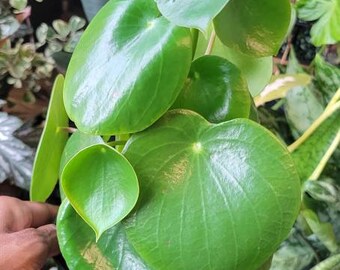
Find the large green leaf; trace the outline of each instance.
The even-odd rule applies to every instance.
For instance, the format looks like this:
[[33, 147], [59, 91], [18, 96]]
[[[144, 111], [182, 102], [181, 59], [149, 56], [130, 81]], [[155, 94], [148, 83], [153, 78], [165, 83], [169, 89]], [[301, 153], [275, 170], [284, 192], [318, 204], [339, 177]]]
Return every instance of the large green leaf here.
[[331, 145], [338, 133], [340, 129], [340, 109], [331, 116], [320, 125], [311, 136], [300, 145], [292, 154], [294, 160], [299, 174], [302, 181], [306, 181], [312, 174]]
[[326, 102], [328, 103], [335, 93], [338, 88], [340, 87], [340, 70], [339, 68], [328, 63], [323, 59], [321, 55], [317, 54], [314, 60], [315, 68], [315, 83], [318, 87], [318, 88], [322, 93], [325, 98]]
[[[247, 80], [249, 90], [253, 97], [259, 94], [265, 87], [268, 82], [269, 82], [272, 75], [273, 64], [272, 57], [265, 57], [257, 58], [249, 55], [243, 54], [240, 52], [224, 46], [217, 36], [211, 54], [224, 57], [238, 67]], [[208, 44], [208, 40], [201, 34], [199, 36], [195, 57], [197, 58], [204, 55], [206, 49]]]
[[157, 7], [153, 0], [123, 0], [119, 1], [109, 1], [94, 18], [84, 33], [72, 57], [67, 73], [65, 83], [65, 107], [70, 117], [82, 132], [105, 135], [131, 133], [145, 129], [165, 113], [175, 100], [181, 89], [190, 68], [192, 53], [191, 34], [189, 29], [175, 26], [159, 15]]
[[126, 159], [118, 152], [113, 148], [104, 144], [96, 144], [88, 147], [79, 152], [68, 162], [64, 168], [61, 176], [61, 180], [64, 193], [74, 208], [78, 213], [89, 225], [94, 230], [97, 240], [107, 230], [122, 220], [132, 209], [137, 202], [139, 191], [139, 187], [137, 177], [132, 167]]
[[63, 99], [63, 89], [64, 79], [62, 75], [59, 75], [56, 79], [52, 92], [45, 125], [39, 144], [34, 162], [30, 194], [31, 200], [44, 202], [52, 192], [58, 180], [59, 168], [62, 153], [68, 138], [68, 132], [62, 128], [68, 127], [68, 117], [64, 108]]
[[192, 64], [188, 78], [182, 91], [172, 108], [180, 108], [193, 110], [206, 118], [209, 122], [216, 123], [223, 122], [235, 118], [248, 118], [250, 113], [251, 100], [246, 81], [237, 67], [225, 59], [217, 56], [204, 56], [195, 60]]
[[156, 0], [159, 9], [163, 16], [165, 17], [175, 24], [181, 26], [200, 29], [202, 31], [206, 31], [210, 22], [223, 8], [230, 0], [214, 0], [204, 1], [186, 0], [178, 1], [160, 0]]
[[268, 259], [288, 233], [298, 213], [300, 202], [300, 184], [293, 162], [287, 151], [273, 135], [257, 124], [247, 119], [237, 119], [215, 125], [211, 124], [194, 112], [183, 110], [175, 110], [170, 112], [150, 128], [131, 137], [123, 152], [136, 170], [141, 186], [140, 198], [134, 211], [129, 218], [124, 221], [128, 238], [136, 251], [152, 269], [243, 269], [257, 269]]
[[319, 46], [327, 44], [334, 44], [340, 40], [340, 0], [298, 0], [297, 5], [298, 17], [304, 20], [308, 21], [312, 21], [319, 20], [315, 22], [311, 30], [311, 40], [315, 46]]
[[250, 0], [231, 0], [224, 8], [214, 20], [216, 32], [223, 43], [229, 47], [236, 49], [246, 54], [259, 57], [275, 55], [278, 51], [285, 37], [288, 30], [291, 18], [291, 9], [289, 0], [262, 0], [258, 1]]
[[128, 242], [124, 228], [119, 224], [108, 230], [101, 237], [97, 243], [92, 230], [81, 218], [75, 211], [66, 199], [62, 204], [58, 212], [57, 225], [58, 240], [60, 248], [69, 268], [75, 270], [92, 270], [96, 269], [105, 270], [121, 269], [128, 270], [145, 270], [149, 269], [136, 253], [132, 246]]

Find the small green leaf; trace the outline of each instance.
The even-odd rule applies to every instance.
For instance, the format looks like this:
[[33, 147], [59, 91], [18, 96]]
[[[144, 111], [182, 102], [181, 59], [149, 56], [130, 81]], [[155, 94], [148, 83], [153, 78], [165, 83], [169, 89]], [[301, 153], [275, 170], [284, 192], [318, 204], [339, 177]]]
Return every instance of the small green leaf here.
[[[70, 138], [68, 140], [64, 148], [61, 158], [59, 170], [59, 179], [61, 179], [62, 172], [66, 165], [68, 161], [72, 158], [82, 150], [89, 146], [97, 144], [104, 143], [103, 139], [99, 136], [94, 136], [86, 134], [83, 133], [78, 130], [76, 132], [72, 134]], [[61, 198], [63, 199], [65, 198], [65, 194], [63, 190], [62, 185], [59, 185], [59, 189]]]
[[[270, 80], [272, 74], [273, 64], [272, 57], [265, 57], [257, 58], [249, 55], [243, 54], [236, 50], [231, 49], [223, 45], [223, 43], [216, 37], [215, 43], [211, 54], [223, 57], [238, 67], [247, 80], [248, 86], [250, 92], [253, 97], [257, 96], [265, 87]], [[201, 34], [199, 36], [195, 57], [197, 58], [204, 55], [206, 49], [208, 44], [208, 40]]]
[[163, 16], [173, 23], [180, 26], [191, 28], [196, 28], [204, 32], [206, 32], [210, 22], [223, 8], [230, 0], [211, 0], [207, 1], [185, 0], [176, 0], [172, 1], [166, 0], [156, 0], [159, 9]]
[[12, 35], [19, 29], [20, 25], [16, 18], [12, 16], [7, 16], [3, 18], [0, 18], [0, 40], [10, 36]]
[[336, 91], [340, 86], [340, 70], [339, 68], [328, 63], [324, 60], [320, 54], [316, 54], [314, 61], [315, 69], [315, 83], [318, 87], [318, 89], [323, 95], [325, 99], [326, 103], [328, 103], [335, 93]]
[[195, 60], [192, 64], [188, 78], [184, 87], [173, 106], [175, 108], [190, 109], [200, 114], [210, 122], [217, 123], [236, 118], [248, 118], [250, 112], [251, 100], [246, 81], [237, 67], [225, 59], [217, 56], [204, 56]]
[[24, 9], [27, 5], [27, 0], [9, 0], [10, 5], [14, 8], [20, 11]]
[[86, 24], [85, 18], [84, 20], [83, 18], [76, 16], [72, 16], [69, 21], [68, 23], [69, 27], [72, 32], [75, 32], [83, 28]]
[[97, 240], [107, 230], [122, 220], [133, 208], [138, 198], [139, 189], [137, 177], [132, 167], [126, 159], [118, 152], [113, 148], [104, 144], [97, 144], [88, 147], [77, 153], [65, 166], [61, 176], [61, 181], [64, 193], [74, 208], [77, 212], [95, 232]]
[[71, 30], [69, 26], [65, 21], [59, 19], [52, 22], [53, 27], [58, 34], [63, 38], [67, 37]]
[[42, 23], [37, 29], [36, 32], [36, 36], [38, 40], [38, 42], [42, 45], [46, 43], [47, 36], [48, 30], [49, 29], [47, 24], [46, 23]]
[[300, 199], [300, 184], [293, 162], [287, 151], [272, 134], [256, 123], [247, 119], [236, 119], [215, 125], [208, 122], [202, 117], [192, 111], [174, 110], [169, 112], [151, 127], [142, 132], [132, 135], [123, 152], [134, 167], [139, 178], [141, 189], [140, 198], [133, 212], [124, 222], [128, 238], [136, 251], [152, 269], [217, 269], [240, 270], [257, 269], [269, 258], [289, 232], [299, 211]]
[[77, 130], [76, 132], [71, 135], [66, 144], [63, 151], [60, 164], [59, 176], [61, 176], [63, 170], [68, 161], [70, 160], [77, 154], [82, 150], [92, 145], [104, 143], [103, 139], [100, 136], [96, 136], [85, 134]]
[[62, 203], [58, 212], [57, 223], [57, 228], [58, 240], [61, 251], [68, 265], [69, 269], [90, 270], [98, 269], [103, 270], [121, 269], [126, 270], [150, 270], [129, 243], [124, 229], [122, 225], [118, 224], [105, 232], [97, 242], [91, 229], [74, 210], [67, 199]]
[[63, 101], [63, 87], [64, 79], [62, 75], [60, 75], [56, 78], [51, 96], [44, 129], [40, 140], [34, 163], [30, 195], [31, 200], [43, 202], [47, 199], [52, 192], [57, 182], [61, 157], [63, 150], [68, 138], [68, 132], [62, 129], [63, 128], [68, 126], [68, 117], [65, 111]]
[[316, 213], [309, 209], [306, 209], [301, 211], [302, 216], [304, 217], [310, 228], [313, 232], [320, 240], [329, 250], [329, 251], [334, 252], [338, 249], [338, 247], [332, 224], [328, 223], [321, 222], [318, 217]]
[[258, 1], [250, 0], [231, 0], [224, 8], [214, 20], [215, 29], [218, 36], [224, 44], [231, 48], [241, 51], [242, 53], [249, 54], [253, 56], [260, 57], [275, 55], [278, 51], [285, 37], [288, 30], [291, 18], [291, 9], [289, 0], [262, 0]]
[[72, 57], [67, 73], [65, 83], [65, 107], [70, 117], [82, 132], [103, 135], [133, 133], [144, 129], [149, 126], [165, 113], [175, 100], [182, 88], [190, 68], [192, 52], [191, 30], [175, 26], [163, 17], [160, 17], [156, 4], [153, 0], [132, 0], [130, 1], [109, 1], [91, 22], [85, 31]]
[[312, 42], [315, 46], [319, 46], [329, 44], [334, 44], [340, 41], [340, 1], [336, 0], [299, 0], [296, 5], [298, 13], [298, 17], [306, 21], [312, 21], [319, 20], [315, 22], [311, 30], [311, 38]]
[[[321, 115], [324, 109], [323, 106], [314, 93], [310, 85], [305, 86], [301, 86], [295, 87], [288, 92], [285, 99], [285, 110], [286, 116], [291, 128], [294, 137], [298, 137], [307, 130], [310, 125]], [[287, 75], [293, 75], [297, 73], [301, 74], [304, 73], [295, 56], [293, 48], [290, 53], [289, 63], [287, 67]]]

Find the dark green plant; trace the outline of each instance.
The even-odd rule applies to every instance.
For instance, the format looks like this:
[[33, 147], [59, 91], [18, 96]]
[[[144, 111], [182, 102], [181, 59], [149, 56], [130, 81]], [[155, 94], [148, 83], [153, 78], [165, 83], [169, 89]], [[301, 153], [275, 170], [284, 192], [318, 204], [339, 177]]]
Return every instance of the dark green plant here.
[[[267, 68], [271, 66], [271, 56], [277, 52], [287, 33], [291, 19], [291, 8], [288, 0], [272, 1], [233, 0], [195, 1], [112, 0], [108, 2], [90, 23], [74, 52], [64, 80], [61, 75], [56, 79], [45, 128], [38, 150], [34, 166], [31, 193], [32, 200], [45, 201], [54, 189], [59, 177], [65, 199], [61, 206], [57, 223], [59, 241], [62, 252], [70, 269], [268, 269], [271, 256], [288, 234], [300, 210], [300, 182], [293, 159], [284, 145], [272, 134], [258, 123], [252, 97], [257, 95], [268, 81]], [[266, 74], [267, 82], [257, 81], [256, 75]], [[68, 117], [76, 124], [77, 130], [68, 128]], [[207, 41], [203, 35], [209, 33], [210, 37]], [[69, 131], [74, 132], [68, 140]]]

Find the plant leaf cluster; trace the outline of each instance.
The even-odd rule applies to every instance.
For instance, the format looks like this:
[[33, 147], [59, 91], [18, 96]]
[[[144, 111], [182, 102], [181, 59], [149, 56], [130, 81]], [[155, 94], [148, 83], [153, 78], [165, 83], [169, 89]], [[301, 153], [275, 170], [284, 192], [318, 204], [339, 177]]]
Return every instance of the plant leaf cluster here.
[[[306, 198], [307, 190], [316, 198], [330, 201], [335, 192], [331, 185], [304, 184], [319, 178], [324, 166], [336, 148], [339, 130], [338, 113], [339, 93], [332, 88], [332, 95], [320, 101], [309, 86], [312, 77], [303, 73], [292, 52], [286, 78], [293, 75], [293, 83], [272, 97], [263, 96], [263, 103], [275, 98], [284, 98], [287, 117], [297, 140], [287, 148], [271, 133], [258, 123], [253, 98], [259, 94], [270, 80], [273, 54], [277, 53], [290, 28], [293, 18], [289, 1], [263, 1], [255, 4], [251, 1], [192, 1], [112, 0], [107, 3], [92, 20], [82, 36], [74, 52], [64, 80], [61, 76], [56, 79], [45, 129], [36, 158], [31, 189], [31, 199], [44, 202], [51, 193], [59, 178], [64, 199], [57, 219], [58, 236], [61, 250], [70, 268], [77, 269], [269, 269], [270, 258], [289, 233], [300, 210], [301, 182], [304, 190], [300, 229], [302, 225], [316, 235], [332, 253], [337, 253], [337, 243], [330, 223], [321, 219]], [[289, 102], [301, 105], [307, 99], [303, 108], [308, 114], [300, 120], [293, 111], [298, 105], [288, 106]], [[78, 130], [69, 137], [68, 117], [75, 123]], [[67, 30], [59, 27], [59, 32], [66, 36]], [[317, 187], [324, 192], [322, 197], [317, 191]]]

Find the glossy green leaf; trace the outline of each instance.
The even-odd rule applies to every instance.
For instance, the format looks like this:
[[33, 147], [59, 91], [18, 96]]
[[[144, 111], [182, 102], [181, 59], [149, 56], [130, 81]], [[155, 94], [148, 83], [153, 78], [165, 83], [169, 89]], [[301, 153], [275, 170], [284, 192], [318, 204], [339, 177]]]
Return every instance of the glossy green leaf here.
[[340, 0], [298, 0], [297, 5], [298, 17], [306, 21], [313, 21], [318, 20], [314, 24], [311, 30], [311, 41], [315, 46], [319, 46], [327, 44], [334, 44], [340, 40]]
[[[269, 82], [272, 75], [273, 64], [272, 57], [265, 57], [257, 58], [249, 55], [243, 54], [237, 51], [224, 46], [222, 42], [216, 37], [215, 44], [211, 54], [223, 57], [238, 67], [247, 80], [249, 90], [253, 97], [258, 95], [265, 87]], [[196, 58], [202, 56], [207, 48], [208, 40], [200, 33], [199, 37], [196, 54], [195, 53]]]
[[75, 270], [92, 270], [96, 269], [105, 270], [119, 269], [128, 270], [147, 270], [149, 269], [135, 251], [128, 241], [123, 226], [118, 224], [104, 233], [97, 243], [92, 230], [81, 218], [66, 199], [60, 207], [57, 220], [57, 230], [59, 246], [69, 268]]
[[76, 211], [89, 225], [94, 230], [97, 240], [107, 230], [122, 220], [133, 208], [138, 198], [139, 188], [137, 177], [132, 167], [126, 159], [118, 152], [113, 148], [104, 144], [97, 144], [88, 147], [78, 153], [68, 162], [63, 171], [61, 177], [61, 181], [64, 193]]
[[317, 54], [315, 57], [314, 61], [315, 69], [315, 83], [318, 87], [318, 88], [325, 98], [326, 102], [328, 103], [335, 93], [336, 91], [340, 86], [340, 70], [339, 68], [328, 63], [323, 59], [321, 55]]
[[82, 132], [105, 135], [131, 133], [145, 129], [165, 113], [175, 100], [181, 89], [190, 68], [192, 53], [191, 34], [189, 29], [175, 26], [159, 15], [157, 7], [153, 0], [124, 0], [120, 1], [109, 1], [96, 16], [85, 31], [72, 57], [67, 73], [65, 83], [65, 107], [70, 117]]
[[160, 0], [156, 0], [159, 9], [163, 16], [173, 23], [177, 25], [186, 27], [191, 28], [196, 28], [204, 32], [206, 31], [211, 21], [223, 8], [230, 0], [212, 0], [206, 1], [184, 0], [178, 1]]
[[291, 16], [290, 0], [262, 0], [258, 1], [250, 0], [231, 0], [224, 8], [214, 20], [215, 29], [217, 34], [223, 43], [229, 47], [236, 49], [246, 54], [259, 57], [275, 55], [278, 51], [285, 37], [289, 27]]
[[239, 270], [256, 269], [262, 265], [275, 250], [291, 229], [298, 212], [300, 203], [300, 189], [299, 180], [288, 152], [273, 135], [257, 124], [247, 119], [236, 119], [216, 125], [211, 124], [199, 115], [191, 111], [175, 110], [167, 114], [152, 127], [131, 137], [123, 152], [134, 167], [140, 181], [141, 189], [140, 199], [130, 217], [124, 221], [128, 238], [136, 251], [152, 269], [220, 269]]
[[[78, 130], [76, 132], [71, 135], [66, 144], [63, 151], [60, 163], [59, 172], [59, 179], [61, 179], [61, 175], [65, 166], [70, 159], [72, 158], [82, 150], [92, 145], [103, 143], [104, 143], [103, 139], [99, 136], [91, 135], [83, 133]], [[59, 185], [59, 189], [61, 198], [63, 199], [65, 198], [65, 194], [63, 190], [62, 185]]]
[[82, 150], [92, 145], [104, 143], [103, 139], [99, 136], [96, 136], [83, 133], [78, 130], [76, 132], [72, 134], [70, 138], [68, 140], [63, 151], [61, 159], [59, 172], [59, 176], [61, 176], [63, 170], [68, 161], [72, 158]]
[[340, 112], [339, 110], [336, 112], [321, 124], [312, 135], [299, 146], [292, 154], [294, 160], [299, 174], [302, 181], [308, 180], [322, 159], [337, 135], [340, 129]]
[[[291, 128], [294, 137], [298, 137], [307, 130], [310, 125], [323, 113], [324, 107], [314, 93], [312, 87], [309, 85], [305, 86], [301, 86], [295, 87], [288, 92], [285, 99], [285, 110], [286, 116]], [[287, 74], [292, 75], [297, 73], [302, 74], [304, 73], [295, 56], [293, 48], [290, 53], [289, 62], [287, 69]]]
[[34, 162], [30, 194], [31, 200], [44, 202], [52, 192], [57, 182], [61, 157], [63, 150], [68, 138], [68, 132], [62, 129], [68, 126], [68, 117], [64, 108], [63, 99], [63, 89], [64, 79], [62, 75], [60, 75], [56, 78], [51, 96], [44, 129], [41, 137]]
[[173, 106], [173, 108], [179, 108], [192, 110], [200, 114], [210, 122], [217, 123], [236, 118], [248, 118], [250, 113], [251, 100], [246, 81], [237, 67], [225, 59], [217, 56], [204, 56], [195, 60], [192, 64], [188, 78], [184, 87]]

